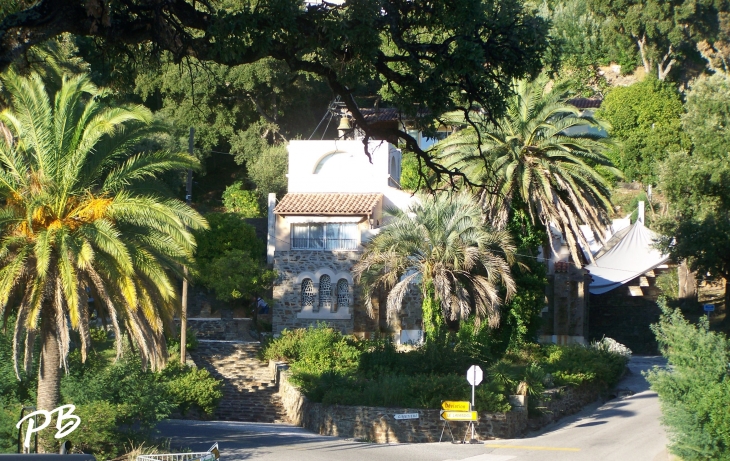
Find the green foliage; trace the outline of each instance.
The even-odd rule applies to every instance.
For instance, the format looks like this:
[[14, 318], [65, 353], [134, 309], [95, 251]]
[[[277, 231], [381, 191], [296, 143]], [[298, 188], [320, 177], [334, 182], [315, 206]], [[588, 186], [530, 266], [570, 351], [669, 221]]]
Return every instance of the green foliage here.
[[606, 64], [607, 58], [604, 48], [605, 47], [601, 20], [593, 13], [585, 8], [585, 2], [581, 0], [566, 0], [554, 2], [544, 1], [540, 8], [540, 15], [550, 20], [551, 25], [550, 34], [557, 46], [560, 59], [563, 66], [573, 69], [588, 68], [596, 64]]
[[419, 408], [439, 408], [441, 400], [470, 399], [470, 387], [464, 377], [465, 369], [476, 363], [486, 369], [487, 378], [476, 390], [476, 406], [479, 411], [502, 412], [510, 409], [507, 396], [516, 392], [525, 392], [535, 397], [542, 393], [548, 381], [548, 371], [556, 372], [561, 384], [585, 384], [608, 386], [616, 382], [624, 370], [627, 358], [605, 349], [534, 345], [525, 347], [521, 358], [517, 355], [493, 363], [491, 337], [488, 328], [475, 329], [473, 323], [465, 323], [457, 334], [443, 334], [421, 347], [400, 351], [387, 339], [356, 341], [345, 337], [335, 330], [323, 324], [313, 328], [288, 331], [265, 345], [262, 354], [265, 359], [289, 361], [292, 372], [292, 380], [310, 400], [330, 404], [381, 406]]
[[725, 74], [716, 74], [708, 77], [700, 77], [693, 82], [686, 96], [685, 113], [682, 118], [682, 127], [692, 141], [692, 154], [704, 159], [725, 159], [728, 152], [728, 145], [730, 145], [730, 130], [727, 125], [730, 121], [730, 78]]
[[92, 453], [98, 459], [102, 460], [115, 458], [124, 452], [122, 444], [132, 442], [140, 443], [144, 438], [143, 434], [130, 432], [121, 428], [129, 418], [128, 413], [135, 410], [129, 405], [124, 403], [113, 403], [103, 400], [99, 400], [76, 406], [75, 414], [81, 419], [81, 425], [64, 439], [70, 441], [74, 450], [86, 453]]
[[691, 270], [697, 272], [699, 278], [730, 278], [730, 164], [726, 142], [730, 118], [730, 80], [722, 76], [715, 76], [698, 80], [687, 95], [687, 113], [682, 120], [682, 126], [689, 135], [692, 142], [692, 151], [675, 152], [667, 157], [660, 170], [660, 182], [664, 193], [670, 203], [669, 213], [659, 224], [659, 231], [668, 237], [661, 239], [662, 248], [678, 260], [686, 259]]
[[469, 113], [470, 124], [461, 112], [449, 114], [450, 122], [466, 127], [433, 146], [434, 155], [451, 169], [459, 169], [473, 184], [487, 184], [480, 192], [480, 200], [486, 221], [499, 230], [507, 227], [513, 209], [522, 206], [534, 224], [550, 222], [565, 236], [574, 262], [583, 261], [579, 245], [585, 238], [577, 223], [582, 221], [597, 233], [603, 231], [604, 223], [611, 209], [609, 184], [594, 168], [599, 165], [618, 174], [604, 153], [610, 144], [601, 131], [601, 124], [565, 101], [569, 89], [563, 84], [553, 84], [545, 74], [533, 80], [513, 80], [513, 94], [506, 101], [508, 109], [505, 115], [497, 120], [481, 112]]
[[102, 351], [112, 345], [108, 342], [95, 345], [101, 352], [93, 352], [82, 365], [78, 350], [69, 355], [69, 373], [61, 381], [62, 403], [72, 403], [78, 407], [76, 413], [82, 420], [81, 426], [68, 437], [74, 447], [94, 454], [99, 458], [114, 458], [122, 452], [125, 443], [139, 444], [150, 440], [158, 422], [177, 410], [184, 414], [193, 408], [211, 415], [222, 395], [220, 391], [221, 383], [213, 378], [206, 370], [184, 366], [174, 359], [169, 362], [165, 368], [158, 372], [143, 368], [141, 360], [129, 350], [121, 360], [112, 364]]
[[545, 371], [552, 374], [556, 385], [578, 385], [588, 382], [606, 389], [615, 385], [623, 374], [628, 362], [628, 357], [605, 350], [577, 345], [565, 346], [549, 345], [544, 347], [543, 353], [544, 357], [543, 364]]
[[417, 192], [423, 189], [426, 183], [422, 176], [424, 175], [428, 177], [427, 173], [422, 169], [419, 170], [419, 164], [418, 159], [415, 154], [405, 149], [402, 155], [401, 166], [400, 186], [403, 190], [411, 192]]
[[669, 270], [659, 275], [656, 279], [656, 286], [660, 289], [663, 297], [670, 301], [675, 301], [678, 299], [679, 291], [679, 280], [677, 267], [673, 267]]
[[256, 237], [254, 228], [246, 223], [242, 215], [235, 213], [211, 213], [206, 216], [211, 230], [196, 233], [198, 244], [197, 260], [198, 264], [198, 277], [204, 286], [215, 291], [217, 298], [224, 301], [250, 298], [263, 292], [272, 284], [276, 276], [274, 271], [267, 269], [264, 263], [265, 243]]
[[261, 207], [261, 194], [257, 191], [243, 190], [241, 181], [239, 181], [227, 187], [223, 193], [222, 198], [226, 213], [238, 213], [245, 218], [258, 218], [264, 216]]
[[[6, 400], [0, 401], [0, 453], [17, 453], [17, 429], [15, 426], [19, 420], [22, 404], [18, 403], [11, 403]], [[5, 378], [0, 377], [0, 380], [4, 380]]]
[[[164, 128], [153, 123], [150, 111], [140, 106], [114, 107], [107, 105], [107, 92], [95, 86], [87, 74], [63, 77], [61, 87], [56, 92], [35, 72], [25, 78], [9, 71], [1, 77], [11, 102], [0, 114], [0, 119], [16, 142], [0, 142], [0, 266], [0, 317], [17, 316], [18, 335], [21, 352], [27, 336], [37, 333], [41, 340], [56, 336], [41, 353], [64, 361], [71, 347], [70, 330], [77, 331], [82, 357], [91, 347], [86, 299], [89, 292], [96, 300], [96, 313], [108, 320], [121, 340], [119, 319], [123, 319], [146, 362], [154, 369], [163, 366], [166, 346], [162, 330], [163, 321], [170, 321], [179, 304], [174, 281], [181, 273], [181, 266], [192, 264], [195, 242], [190, 231], [207, 228], [205, 220], [193, 209], [171, 196], [158, 178], [164, 173], [196, 167], [196, 162], [183, 154], [164, 151], [139, 150], [140, 142], [150, 134], [158, 133]], [[51, 367], [38, 378], [37, 406], [52, 410], [57, 404], [61, 368]], [[57, 293], [52, 297], [36, 296], [40, 293]]]
[[282, 332], [281, 337], [269, 343], [265, 349], [263, 357], [269, 360], [285, 360], [291, 362], [291, 369], [295, 376], [300, 373], [305, 374], [321, 374], [329, 371], [337, 373], [347, 373], [357, 369], [360, 353], [352, 341], [344, 336], [338, 331], [328, 326], [323, 322], [314, 327]]
[[502, 322], [495, 334], [495, 348], [502, 352], [507, 349], [516, 350], [536, 341], [538, 332], [541, 325], [541, 312], [545, 305], [545, 288], [547, 284], [546, 269], [545, 265], [536, 260], [538, 247], [544, 243], [546, 239], [545, 231], [540, 227], [535, 226], [522, 206], [517, 203], [512, 211], [507, 228], [517, 244], [517, 264], [513, 264], [512, 271], [518, 289], [512, 299], [506, 302], [502, 310]]
[[254, 258], [263, 260], [265, 256], [265, 243], [256, 237], [255, 230], [251, 225], [247, 224], [242, 216], [232, 213], [210, 213], [205, 216], [210, 228], [195, 233], [197, 244], [196, 258], [199, 263], [205, 264], [231, 251], [236, 250], [247, 252]]
[[655, 183], [657, 166], [669, 153], [686, 149], [689, 145], [688, 139], [681, 128], [681, 116], [684, 110], [679, 94], [673, 85], [649, 77], [628, 87], [616, 87], [607, 94], [596, 117], [607, 121], [610, 125], [609, 134], [618, 141], [617, 147], [610, 150], [609, 156], [629, 180], [637, 180], [647, 184]]
[[423, 328], [425, 339], [427, 342], [435, 340], [444, 333], [445, 324], [441, 310], [441, 306], [435, 298], [433, 284], [430, 282], [424, 290], [425, 296], [422, 303], [422, 310]]
[[214, 379], [207, 370], [200, 368], [192, 368], [176, 360], [168, 363], [167, 367], [161, 371], [157, 378], [166, 386], [166, 392], [172, 404], [185, 415], [192, 408], [197, 408], [207, 414], [212, 415], [222, 397], [221, 387], [222, 383]]
[[106, 362], [98, 358], [88, 366], [81, 365], [79, 353], [74, 351], [69, 359], [72, 363], [69, 375], [61, 381], [61, 394], [64, 402], [80, 405], [87, 405], [94, 402], [103, 401], [118, 406], [119, 415], [117, 420], [120, 432], [136, 438], [136, 431], [151, 431], [157, 422], [169, 415], [175, 407], [167, 398], [165, 387], [160, 381], [155, 373], [149, 370], [145, 371], [139, 358], [135, 355], [129, 354], [117, 362], [106, 367]]
[[[199, 342], [196, 331], [189, 327], [186, 331], [186, 351], [193, 351], [197, 349]], [[180, 336], [176, 334], [175, 336], [168, 338], [167, 342], [168, 346], [168, 352], [171, 357], [179, 356], [180, 350]]]
[[682, 62], [685, 58], [697, 56], [697, 41], [716, 39], [722, 18], [728, 10], [728, 4], [711, 0], [590, 0], [585, 4], [588, 10], [595, 14], [602, 26], [608, 59], [619, 62], [630, 67], [629, 72], [641, 61], [647, 73], [662, 79], [668, 75], [676, 61]]
[[[485, 320], [491, 328], [499, 323], [499, 310], [504, 298], [508, 299], [516, 292], [509, 265], [513, 260], [514, 247], [508, 233], [485, 226], [479, 207], [470, 194], [464, 192], [433, 195], [420, 194], [407, 210], [395, 209], [389, 211], [393, 218], [365, 247], [364, 253], [352, 269], [356, 280], [363, 288], [363, 297], [370, 308], [373, 294], [378, 288], [390, 293], [385, 308], [391, 312], [399, 310], [405, 293], [413, 286], [419, 285], [424, 299], [435, 299], [438, 309], [434, 306], [430, 312], [438, 311], [446, 319], [464, 321], [474, 316], [476, 325]], [[433, 286], [433, 295], [428, 294]]]
[[231, 152], [234, 156], [237, 163], [246, 165], [250, 180], [255, 184], [258, 191], [263, 195], [273, 192], [280, 196], [286, 192], [287, 184], [288, 152], [285, 145], [286, 140], [280, 133], [277, 125], [263, 121], [255, 122], [245, 130], [237, 133], [231, 140]]
[[223, 301], [230, 301], [238, 299], [249, 299], [263, 292], [271, 286], [276, 277], [276, 271], [266, 269], [264, 265], [250, 256], [247, 252], [240, 250], [232, 250], [204, 265], [201, 264], [201, 279], [204, 285], [214, 290], [217, 298]]
[[220, 149], [229, 144], [235, 144], [239, 132], [257, 124], [263, 115], [278, 122], [288, 134], [311, 132], [331, 96], [324, 83], [311, 75], [297, 79], [283, 62], [272, 59], [263, 59], [255, 63], [235, 66], [203, 62], [190, 58], [185, 65], [179, 65], [169, 54], [163, 53], [159, 64], [146, 67], [138, 66], [133, 73], [136, 79], [132, 88], [124, 88], [128, 92], [133, 92], [143, 98], [149, 106], [154, 108], [158, 115], [169, 121], [176, 137], [187, 139], [188, 126], [196, 127], [196, 146], [202, 148], [198, 153], [199, 158], [207, 157], [212, 149]]
[[656, 369], [646, 374], [653, 390], [657, 392], [662, 406], [663, 421], [670, 431], [670, 451], [685, 460], [730, 459], [730, 453], [730, 356], [730, 343], [725, 335], [709, 331], [707, 320], [701, 317], [699, 325], [690, 324], [682, 315], [680, 311], [667, 309], [665, 304], [660, 301], [663, 311], [660, 322], [652, 327], [664, 355], [672, 369]]

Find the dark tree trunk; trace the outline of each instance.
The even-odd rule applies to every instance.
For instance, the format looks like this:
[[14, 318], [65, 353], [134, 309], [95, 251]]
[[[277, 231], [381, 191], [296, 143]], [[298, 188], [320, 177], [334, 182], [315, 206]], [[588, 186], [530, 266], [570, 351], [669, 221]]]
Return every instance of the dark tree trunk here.
[[59, 337], [55, 320], [55, 314], [53, 306], [46, 305], [42, 308], [41, 331], [41, 350], [38, 385], [37, 390], [37, 410], [43, 410], [50, 411], [54, 409], [58, 406], [60, 395], [59, 391], [61, 375]]
[[725, 302], [724, 308], [726, 313], [727, 313], [729, 308], [730, 308], [730, 277], [726, 277], [725, 280], [725, 291], [724, 304]]
[[698, 300], [697, 280], [694, 273], [690, 271], [688, 264], [685, 259], [681, 264], [677, 266], [678, 276], [678, 298], [683, 306], [683, 307], [688, 308], [696, 305]]

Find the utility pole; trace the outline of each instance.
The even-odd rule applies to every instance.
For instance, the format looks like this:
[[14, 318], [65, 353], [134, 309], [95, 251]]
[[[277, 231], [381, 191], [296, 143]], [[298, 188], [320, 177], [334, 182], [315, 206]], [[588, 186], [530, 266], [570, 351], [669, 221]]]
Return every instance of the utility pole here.
[[[188, 270], [187, 266], [184, 266], [184, 276], [182, 290], [181, 324], [180, 346], [181, 358], [181, 364], [186, 364], [186, 341], [187, 319], [188, 293]], [[187, 205], [191, 205], [192, 185], [192, 171], [189, 167], [187, 171], [186, 186], [186, 196], [185, 198]], [[194, 137], [194, 128], [190, 126], [189, 139], [189, 147], [188, 151], [191, 156], [193, 156]]]

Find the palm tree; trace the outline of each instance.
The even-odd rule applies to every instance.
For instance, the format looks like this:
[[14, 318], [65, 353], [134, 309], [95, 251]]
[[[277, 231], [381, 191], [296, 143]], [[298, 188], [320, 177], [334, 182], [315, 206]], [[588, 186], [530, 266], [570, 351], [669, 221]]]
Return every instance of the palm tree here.
[[[524, 203], [534, 224], [538, 220], [547, 228], [552, 223], [566, 237], [574, 262], [580, 265], [578, 242], [588, 247], [579, 225], [587, 223], [602, 242], [609, 213], [611, 209], [609, 184], [595, 169], [599, 164], [609, 173], [620, 176], [619, 172], [603, 154], [610, 142], [597, 130], [603, 126], [590, 117], [581, 116], [579, 110], [565, 102], [566, 87], [557, 84], [548, 89], [549, 80], [542, 76], [533, 81], [520, 80], [514, 83], [515, 94], [510, 98], [505, 116], [493, 122], [482, 114], [472, 114], [469, 126], [434, 146], [433, 153], [452, 169], [459, 169], [472, 183], [489, 184], [481, 192], [480, 200], [487, 220], [500, 229], [506, 226], [512, 205], [516, 202]], [[454, 116], [450, 122], [457, 123], [466, 121]]]
[[435, 304], [438, 316], [432, 319], [424, 312], [424, 328], [428, 334], [432, 326], [429, 321], [438, 322], [441, 317], [452, 320], [465, 320], [473, 313], [477, 324], [486, 319], [491, 328], [499, 324], [501, 299], [500, 290], [504, 286], [506, 299], [516, 292], [509, 265], [513, 260], [514, 248], [509, 235], [503, 231], [491, 231], [483, 226], [479, 205], [466, 193], [451, 194], [444, 193], [437, 196], [417, 195], [417, 201], [407, 210], [390, 210], [391, 220], [367, 245], [360, 260], [353, 268], [356, 280], [363, 286], [367, 307], [372, 310], [371, 299], [374, 291], [380, 288], [388, 291], [387, 308], [390, 313], [399, 310], [410, 284], [419, 282], [424, 302], [424, 310]]
[[164, 322], [169, 322], [179, 302], [173, 276], [181, 276], [181, 265], [190, 263], [196, 243], [189, 229], [203, 229], [207, 224], [197, 212], [165, 193], [156, 177], [159, 173], [191, 166], [192, 160], [185, 154], [131, 151], [140, 139], [158, 130], [149, 111], [141, 106], [108, 108], [101, 101], [104, 93], [94, 86], [87, 75], [64, 77], [60, 88], [54, 95], [48, 94], [40, 75], [23, 77], [10, 73], [3, 79], [12, 104], [0, 114], [0, 119], [13, 134], [12, 139], [0, 142], [0, 316], [16, 318], [13, 338], [16, 374], [18, 370], [18, 351], [24, 347], [26, 371], [30, 364], [35, 336], [39, 335], [41, 344], [37, 408], [51, 410], [58, 404], [61, 367], [65, 368], [72, 328], [79, 332], [82, 358], [86, 357], [90, 344], [88, 297], [94, 296], [99, 313], [110, 323], [115, 333], [118, 358], [122, 351], [123, 328], [136, 345], [146, 365], [156, 368], [165, 364]]

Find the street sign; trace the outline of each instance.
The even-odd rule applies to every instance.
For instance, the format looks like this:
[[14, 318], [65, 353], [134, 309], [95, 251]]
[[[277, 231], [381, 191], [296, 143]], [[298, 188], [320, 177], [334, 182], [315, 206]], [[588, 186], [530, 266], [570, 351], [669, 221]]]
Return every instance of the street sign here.
[[473, 386], [479, 385], [483, 378], [483, 372], [481, 368], [477, 365], [472, 365], [467, 372], [467, 381]]
[[399, 420], [418, 419], [420, 414], [416, 413], [404, 413], [402, 414], [396, 414], [394, 415], [394, 419]]
[[715, 308], [714, 304], [704, 304], [704, 311], [707, 312], [712, 312], [716, 309]]
[[442, 410], [440, 413], [440, 419], [448, 421], [477, 421], [478, 415], [476, 411], [446, 411]]
[[470, 402], [466, 401], [442, 401], [442, 409], [450, 411], [470, 411], [471, 409]]

